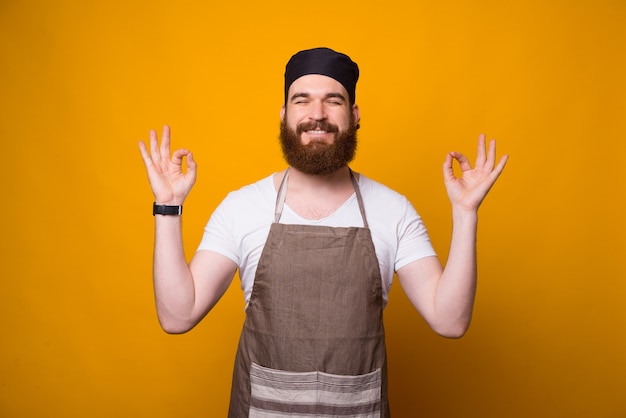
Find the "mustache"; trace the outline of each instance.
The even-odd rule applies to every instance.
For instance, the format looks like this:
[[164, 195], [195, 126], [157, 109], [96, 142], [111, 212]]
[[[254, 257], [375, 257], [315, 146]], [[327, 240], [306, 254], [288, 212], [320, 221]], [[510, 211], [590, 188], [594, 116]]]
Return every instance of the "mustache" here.
[[335, 133], [339, 132], [338, 126], [330, 123], [326, 121], [311, 121], [307, 122], [303, 122], [297, 126], [296, 131], [298, 135], [305, 131], [314, 130], [322, 130], [331, 133]]

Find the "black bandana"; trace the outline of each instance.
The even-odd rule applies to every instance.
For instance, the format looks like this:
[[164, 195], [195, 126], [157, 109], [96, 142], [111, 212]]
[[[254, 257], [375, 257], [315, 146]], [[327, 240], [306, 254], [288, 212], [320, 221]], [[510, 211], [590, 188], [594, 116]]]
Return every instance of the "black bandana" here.
[[287, 103], [289, 87], [295, 80], [302, 76], [312, 74], [318, 74], [330, 77], [342, 84], [348, 93], [351, 105], [355, 103], [355, 93], [356, 85], [359, 75], [359, 69], [357, 64], [350, 59], [347, 55], [336, 52], [328, 48], [317, 48], [301, 51], [292, 56], [286, 66], [285, 75], [285, 103]]

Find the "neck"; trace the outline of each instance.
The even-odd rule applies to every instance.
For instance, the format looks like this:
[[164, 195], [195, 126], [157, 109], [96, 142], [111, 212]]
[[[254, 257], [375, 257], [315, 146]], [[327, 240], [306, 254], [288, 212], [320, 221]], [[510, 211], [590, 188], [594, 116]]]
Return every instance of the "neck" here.
[[319, 191], [321, 189], [335, 189], [343, 187], [347, 184], [351, 185], [350, 170], [347, 165], [332, 173], [325, 175], [313, 175], [305, 173], [293, 167], [290, 168], [289, 173], [289, 180], [290, 186], [294, 186], [300, 189], [311, 189]]

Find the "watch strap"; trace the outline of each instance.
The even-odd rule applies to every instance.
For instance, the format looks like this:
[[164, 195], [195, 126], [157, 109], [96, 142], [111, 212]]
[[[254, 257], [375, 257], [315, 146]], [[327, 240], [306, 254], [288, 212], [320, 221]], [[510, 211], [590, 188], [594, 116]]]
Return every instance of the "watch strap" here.
[[174, 215], [178, 216], [182, 215], [182, 205], [177, 205], [173, 206], [169, 205], [159, 205], [154, 202], [153, 205], [153, 216], [158, 214], [159, 215]]

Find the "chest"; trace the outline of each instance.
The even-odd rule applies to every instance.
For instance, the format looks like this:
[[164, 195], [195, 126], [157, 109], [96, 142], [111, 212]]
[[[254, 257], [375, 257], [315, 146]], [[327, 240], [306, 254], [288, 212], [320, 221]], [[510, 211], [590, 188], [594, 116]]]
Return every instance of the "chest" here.
[[308, 195], [296, 193], [288, 194], [285, 202], [289, 207], [293, 211], [299, 216], [305, 219], [312, 220], [318, 220], [326, 218], [332, 215], [345, 205], [354, 195], [354, 190], [346, 190], [345, 192], [328, 195]]

